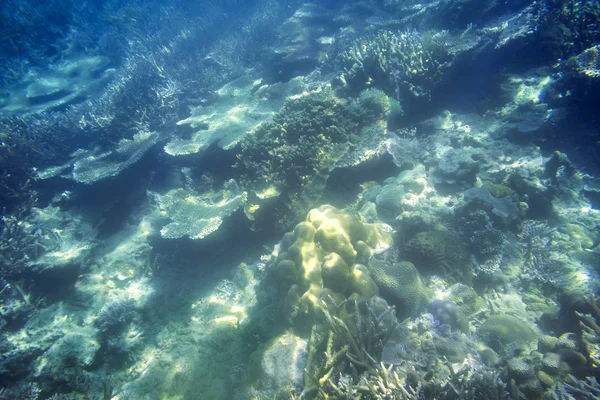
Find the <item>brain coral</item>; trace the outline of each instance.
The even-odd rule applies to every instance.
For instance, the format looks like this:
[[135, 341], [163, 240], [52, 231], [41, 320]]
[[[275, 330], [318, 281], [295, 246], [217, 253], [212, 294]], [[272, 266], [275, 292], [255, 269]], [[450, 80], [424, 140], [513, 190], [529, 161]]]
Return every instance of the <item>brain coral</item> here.
[[378, 293], [378, 289], [364, 265], [374, 252], [379, 252], [390, 247], [393, 242], [388, 225], [362, 223], [348, 214], [326, 204], [309, 212], [306, 221], [299, 223], [292, 232], [286, 233], [282, 239], [280, 251], [270, 273], [274, 280], [279, 291], [286, 294], [286, 315], [293, 321], [300, 317], [313, 318], [317, 309], [327, 303], [333, 301], [338, 304], [346, 299], [367, 300]]
[[369, 266], [369, 270], [373, 279], [380, 289], [382, 296], [392, 303], [396, 305], [398, 314], [402, 317], [408, 317], [417, 315], [419, 311], [425, 307], [430, 296], [427, 288], [422, 282], [418, 272], [413, 264], [407, 261], [391, 264], [377, 260], [373, 260]]
[[470, 256], [465, 243], [450, 233], [443, 231], [427, 231], [418, 234], [406, 243], [404, 250], [404, 256], [407, 260], [412, 262], [423, 275], [437, 275], [452, 282], [450, 283], [458, 282], [470, 285], [472, 281], [472, 268], [470, 260]]

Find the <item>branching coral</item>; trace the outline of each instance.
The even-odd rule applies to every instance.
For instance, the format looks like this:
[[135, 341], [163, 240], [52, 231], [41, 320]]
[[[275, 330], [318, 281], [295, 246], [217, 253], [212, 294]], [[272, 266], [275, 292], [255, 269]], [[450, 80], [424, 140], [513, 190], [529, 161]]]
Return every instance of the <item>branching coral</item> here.
[[41, 243], [40, 239], [43, 234], [42, 230], [35, 227], [24, 217], [17, 215], [3, 215], [0, 220], [0, 277], [9, 278], [16, 276], [23, 272], [30, 261], [37, 258], [46, 251], [45, 246]]
[[596, 400], [600, 399], [600, 385], [596, 377], [589, 377], [585, 380], [581, 380], [571, 375], [566, 378], [564, 383], [556, 383], [552, 389], [544, 394], [544, 399], [551, 400], [577, 400], [581, 399], [586, 400]]
[[437, 398], [452, 399], [494, 400], [506, 400], [510, 398], [506, 383], [503, 381], [498, 373], [492, 370], [475, 370], [466, 365], [457, 372], [450, 368], [451, 374], [448, 380], [444, 383], [439, 385], [440, 396]]
[[19, 284], [13, 284], [9, 283], [0, 276], [0, 330], [7, 325], [10, 325], [20, 321], [25, 320], [27, 313], [34, 307], [31, 303], [30, 298], [22, 289]]
[[[311, 336], [309, 356], [306, 366], [306, 385], [302, 394], [302, 398], [312, 398], [316, 393], [322, 398], [354, 398], [359, 399], [376, 398], [416, 399], [416, 390], [407, 386], [392, 364], [388, 368], [378, 360], [386, 340], [398, 327], [393, 308], [388, 306], [384, 301], [378, 298], [373, 298], [368, 303], [346, 302], [340, 306], [351, 311], [343, 317], [337, 317], [329, 312], [329, 306], [323, 301], [320, 309], [324, 318], [324, 325], [315, 325]], [[325, 336], [321, 333], [324, 329], [327, 333]]]
[[408, 31], [396, 33], [385, 31], [367, 40], [361, 39], [356, 40], [350, 47], [338, 57], [338, 67], [344, 71], [341, 79], [352, 91], [359, 91], [372, 85], [389, 93], [400, 99], [407, 100], [421, 97], [428, 98], [434, 85], [440, 77], [442, 55], [440, 49], [432, 49], [425, 47], [421, 36], [415, 31]]
[[20, 209], [26, 209], [32, 206], [37, 196], [34, 190], [34, 184], [36, 180], [34, 165], [52, 156], [54, 152], [45, 147], [50, 140], [42, 136], [40, 130], [26, 126], [20, 118], [5, 118], [0, 120], [0, 202], [3, 206], [3, 215], [7, 212], [14, 212]]
[[[338, 317], [329, 312], [331, 306], [325, 302], [320, 303], [323, 322], [313, 326], [305, 372], [305, 387], [300, 398], [336, 399], [383, 399], [414, 400], [427, 398], [495, 400], [508, 399], [507, 387], [498, 373], [481, 365], [469, 355], [458, 364], [453, 364], [438, 353], [432, 353], [429, 361], [415, 359], [412, 363], [406, 359], [383, 363], [382, 358], [389, 339], [405, 333], [394, 316], [394, 309], [376, 296], [366, 303], [346, 302], [339, 307], [350, 312]], [[415, 356], [426, 349], [425, 341], [419, 350], [415, 349]], [[440, 335], [436, 340], [443, 340]]]
[[42, 264], [48, 264], [53, 257], [58, 264], [60, 257], [64, 263], [74, 257], [64, 257], [68, 251], [73, 256], [74, 243], [80, 244], [82, 248], [88, 246], [93, 238], [94, 233], [90, 227], [77, 218], [69, 217], [59, 212], [58, 208], [51, 206], [44, 208], [34, 208], [15, 214], [6, 214], [0, 218], [0, 276], [9, 279], [14, 279], [30, 268], [38, 268]]

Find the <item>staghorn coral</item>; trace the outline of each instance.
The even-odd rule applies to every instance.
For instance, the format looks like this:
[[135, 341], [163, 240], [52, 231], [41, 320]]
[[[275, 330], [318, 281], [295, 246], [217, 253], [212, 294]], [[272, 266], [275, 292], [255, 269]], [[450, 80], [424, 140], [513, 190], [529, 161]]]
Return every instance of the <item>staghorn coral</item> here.
[[16, 118], [0, 119], [0, 176], [0, 201], [3, 207], [2, 214], [19, 213], [34, 205], [37, 194], [34, 189], [34, 185], [37, 179], [34, 170], [34, 165], [45, 159], [52, 157], [54, 152], [46, 148], [51, 139], [43, 138], [41, 130], [28, 128]]
[[333, 315], [325, 302], [321, 302], [321, 311], [324, 317], [324, 324], [315, 325], [311, 333], [309, 355], [305, 370], [305, 386], [301, 398], [336, 398], [356, 398], [360, 399], [375, 398], [385, 398], [416, 399], [417, 390], [409, 387], [393, 366], [386, 367], [378, 360], [387, 338], [398, 328], [398, 323], [394, 315], [394, 309], [377, 296], [362, 304], [355, 301], [340, 305], [350, 311], [340, 318]]
[[427, 398], [434, 398], [447, 399], [500, 400], [506, 400], [511, 399], [510, 394], [507, 390], [507, 386], [498, 372], [484, 368], [478, 369], [466, 365], [455, 373], [451, 368], [450, 376], [445, 380], [441, 382], [433, 382], [429, 383], [424, 390], [426, 394]]
[[30, 218], [25, 217], [24, 213], [10, 215], [10, 214], [3, 215], [0, 219], [0, 277], [5, 278], [10, 278], [22, 274], [30, 261], [40, 256], [45, 250], [44, 246], [39, 242], [44, 233], [30, 222]]
[[589, 370], [596, 375], [600, 375], [600, 309], [597, 304], [597, 297], [590, 297], [587, 301], [589, 308], [591, 309], [591, 313], [584, 313], [576, 312], [579, 318], [582, 329], [581, 339], [586, 352], [587, 362]]
[[420, 34], [415, 31], [394, 32], [384, 31], [368, 39], [358, 39], [339, 55], [337, 61], [338, 68], [344, 71], [340, 79], [340, 83], [352, 91], [357, 92], [367, 87], [372, 86], [381, 89], [399, 99], [405, 101], [418, 98], [429, 98], [434, 85], [440, 78], [441, 64], [444, 54], [441, 48], [426, 48]]
[[578, 379], [572, 375], [568, 375], [563, 382], [558, 382], [549, 390], [544, 393], [544, 400], [577, 400], [581, 399], [586, 400], [595, 400], [600, 399], [600, 385], [596, 377], [589, 377], [584, 380]]

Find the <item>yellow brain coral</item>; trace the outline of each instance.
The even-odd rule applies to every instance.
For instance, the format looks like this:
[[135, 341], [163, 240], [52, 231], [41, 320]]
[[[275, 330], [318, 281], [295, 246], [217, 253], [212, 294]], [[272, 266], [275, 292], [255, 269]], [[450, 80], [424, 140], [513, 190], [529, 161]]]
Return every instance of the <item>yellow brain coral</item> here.
[[350, 215], [330, 205], [325, 205], [309, 211], [306, 221], [299, 223], [293, 231], [284, 235], [279, 254], [272, 270], [272, 274], [279, 290], [286, 294], [286, 311], [292, 320], [301, 317], [313, 318], [319, 306], [332, 301], [339, 303], [346, 299], [366, 300], [378, 293], [377, 286], [370, 277], [366, 268], [362, 264], [366, 263], [373, 252], [379, 252], [390, 247], [392, 243], [391, 230], [388, 225], [363, 223]]

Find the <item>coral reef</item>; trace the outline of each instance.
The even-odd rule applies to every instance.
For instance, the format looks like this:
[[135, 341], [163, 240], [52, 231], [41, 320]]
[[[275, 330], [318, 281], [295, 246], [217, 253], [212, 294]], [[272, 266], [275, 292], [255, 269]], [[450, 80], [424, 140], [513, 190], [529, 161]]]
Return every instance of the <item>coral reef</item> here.
[[391, 365], [388, 369], [378, 361], [382, 346], [399, 326], [394, 316], [394, 310], [379, 298], [373, 297], [367, 302], [360, 305], [356, 302], [340, 305], [351, 310], [344, 318], [331, 315], [328, 308], [323, 307], [322, 311], [325, 318], [324, 324], [315, 325], [312, 330], [309, 345], [309, 353], [305, 369], [305, 385], [300, 398], [310, 398], [317, 395], [327, 398], [331, 396], [343, 398], [353, 394], [360, 396], [378, 398], [387, 395], [407, 396], [414, 392], [398, 375]]
[[409, 399], [570, 399], [599, 397], [599, 225], [597, 169], [598, 25], [598, 1], [388, 0], [306, 3], [295, 0], [180, 2], [171, 5], [155, 0], [84, 2], [5, 0], [0, 35], [0, 166], [0, 399], [159, 398], [260, 399], [264, 398]]

